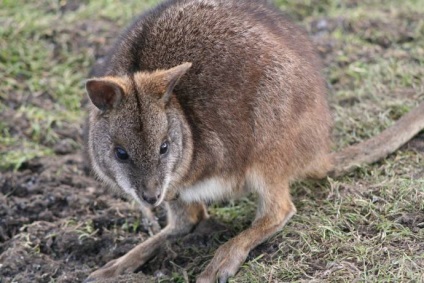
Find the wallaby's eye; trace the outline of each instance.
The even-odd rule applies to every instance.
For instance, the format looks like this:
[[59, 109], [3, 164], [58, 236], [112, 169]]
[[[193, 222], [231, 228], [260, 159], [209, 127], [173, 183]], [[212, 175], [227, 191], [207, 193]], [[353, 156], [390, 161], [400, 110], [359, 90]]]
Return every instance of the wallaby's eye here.
[[169, 145], [168, 141], [166, 141], [162, 143], [160, 147], [160, 154], [162, 155], [167, 153], [169, 149]]
[[117, 159], [121, 161], [125, 161], [129, 159], [129, 156], [126, 150], [121, 147], [116, 147], [115, 150], [115, 155]]

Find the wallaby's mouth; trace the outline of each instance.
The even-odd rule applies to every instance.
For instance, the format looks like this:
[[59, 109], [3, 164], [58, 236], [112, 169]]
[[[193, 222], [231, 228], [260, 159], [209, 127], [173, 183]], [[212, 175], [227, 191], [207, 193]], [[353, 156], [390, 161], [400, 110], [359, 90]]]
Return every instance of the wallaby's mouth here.
[[152, 192], [152, 191], [149, 192], [143, 189], [137, 190], [138, 189], [132, 190], [131, 195], [134, 199], [140, 203], [141, 203], [150, 207], [156, 207], [160, 205], [161, 205], [164, 200], [168, 200], [167, 193], [168, 195], [169, 179], [165, 179], [165, 181], [162, 187], [162, 188]]
[[135, 195], [132, 196], [136, 198], [136, 201], [141, 202], [150, 207], [156, 207], [160, 205], [163, 201], [164, 199], [164, 195], [162, 191], [152, 194], [148, 194], [143, 191], [136, 190]]

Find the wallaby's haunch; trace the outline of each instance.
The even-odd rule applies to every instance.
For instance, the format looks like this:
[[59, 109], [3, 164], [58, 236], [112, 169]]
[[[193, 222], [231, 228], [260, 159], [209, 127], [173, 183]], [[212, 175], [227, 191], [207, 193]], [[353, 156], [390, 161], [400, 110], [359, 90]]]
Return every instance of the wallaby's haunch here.
[[87, 81], [86, 88], [91, 101], [88, 137], [88, 151], [94, 171], [101, 180], [124, 191], [140, 203], [146, 216], [152, 218], [148, 206], [156, 206], [165, 201], [168, 205], [168, 224], [164, 229], [124, 255], [91, 274], [87, 281], [111, 277], [126, 272], [132, 272], [149, 260], [164, 241], [190, 232], [199, 222], [208, 217], [204, 203], [239, 196], [251, 191], [258, 195], [258, 207], [256, 217], [250, 227], [220, 247], [206, 269], [199, 276], [196, 282], [223, 282], [235, 274], [253, 248], [281, 229], [296, 211], [290, 197], [289, 183], [300, 178], [322, 178], [329, 174], [338, 175], [361, 163], [373, 162], [392, 152], [422, 129], [424, 125], [424, 104], [406, 116], [398, 123], [370, 141], [348, 148], [339, 153], [331, 153], [331, 119], [326, 97], [326, 87], [319, 60], [305, 32], [290, 22], [264, 0], [169, 0], [139, 17], [119, 39], [100, 68], [95, 69], [95, 77]]

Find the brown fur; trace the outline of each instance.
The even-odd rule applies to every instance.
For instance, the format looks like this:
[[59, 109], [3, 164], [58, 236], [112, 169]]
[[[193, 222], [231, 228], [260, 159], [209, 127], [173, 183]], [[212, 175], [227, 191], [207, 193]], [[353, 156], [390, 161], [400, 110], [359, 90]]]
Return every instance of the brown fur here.
[[[335, 167], [330, 151], [331, 144], [330, 135], [331, 121], [327, 103], [325, 83], [320, 71], [320, 63], [309, 40], [303, 31], [288, 21], [266, 1], [208, 0], [170, 0], [138, 18], [122, 36], [111, 51], [105, 63], [95, 71], [96, 77], [87, 82], [87, 91], [92, 102], [88, 140], [88, 149], [95, 172], [107, 183], [130, 194], [147, 211], [144, 199], [149, 199], [157, 205], [164, 200], [169, 202], [169, 222], [166, 228], [122, 257], [91, 274], [88, 280], [104, 278], [135, 270], [152, 256], [162, 241], [188, 232], [200, 221], [207, 217], [203, 202], [235, 197], [248, 192], [256, 192], [259, 197], [257, 214], [252, 226], [219, 248], [204, 272], [198, 278], [197, 282], [223, 282], [235, 274], [248, 255], [249, 251], [282, 228], [296, 210], [290, 198], [289, 185], [291, 181], [306, 177], [322, 178]], [[116, 146], [125, 149], [130, 157], [127, 161], [117, 161]], [[170, 148], [166, 154], [160, 154], [159, 149], [168, 140]]]

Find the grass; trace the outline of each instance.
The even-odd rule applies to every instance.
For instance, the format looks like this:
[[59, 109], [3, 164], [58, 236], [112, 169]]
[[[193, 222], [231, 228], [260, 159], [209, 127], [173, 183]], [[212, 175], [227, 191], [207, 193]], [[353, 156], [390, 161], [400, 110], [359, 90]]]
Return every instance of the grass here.
[[[301, 182], [293, 185], [293, 197], [299, 212], [283, 230], [255, 251], [232, 282], [422, 282], [424, 266], [424, 156], [422, 151], [404, 148], [379, 163], [361, 168], [345, 177], [319, 182]], [[0, 168], [18, 170], [26, 161], [36, 157], [54, 155], [53, 147], [64, 137], [60, 129], [74, 127], [80, 129], [85, 113], [80, 104], [84, 92], [83, 82], [94, 62], [94, 55], [102, 54], [117, 32], [128, 23], [133, 16], [157, 2], [130, 0], [120, 3], [108, 0], [86, 1], [20, 1], [3, 0], [0, 12], [0, 105]], [[335, 149], [364, 140], [380, 132], [424, 99], [424, 0], [397, 1], [393, 0], [340, 1], [334, 0], [307, 0], [295, 1], [277, 0], [277, 5], [309, 31], [324, 59], [326, 76], [330, 84], [329, 97], [335, 121]], [[237, 230], [247, 226], [255, 208], [251, 199], [243, 199], [226, 206], [211, 206], [210, 213], [222, 221], [235, 224]], [[184, 282], [186, 276], [180, 267], [176, 267], [173, 281]], [[121, 229], [137, 230], [137, 223], [126, 223]], [[91, 226], [87, 226], [85, 235], [91, 235]]]

